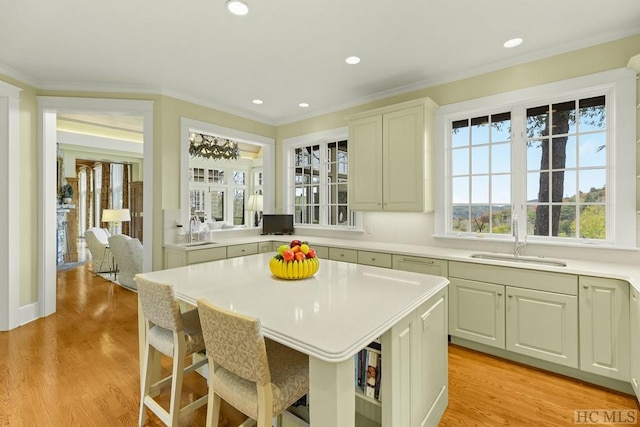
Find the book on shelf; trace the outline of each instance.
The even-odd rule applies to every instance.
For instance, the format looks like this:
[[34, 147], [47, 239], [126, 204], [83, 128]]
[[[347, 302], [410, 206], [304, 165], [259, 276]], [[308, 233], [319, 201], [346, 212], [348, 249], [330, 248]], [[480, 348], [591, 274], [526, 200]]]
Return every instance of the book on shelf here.
[[376, 399], [375, 394], [376, 385], [378, 378], [378, 363], [379, 353], [375, 351], [367, 351], [367, 364], [366, 371], [365, 396]]
[[381, 362], [382, 356], [383, 355], [379, 354], [377, 360], [376, 378], [376, 382], [374, 392], [374, 398], [378, 400], [380, 400], [380, 394], [381, 374], [382, 370], [381, 367]]

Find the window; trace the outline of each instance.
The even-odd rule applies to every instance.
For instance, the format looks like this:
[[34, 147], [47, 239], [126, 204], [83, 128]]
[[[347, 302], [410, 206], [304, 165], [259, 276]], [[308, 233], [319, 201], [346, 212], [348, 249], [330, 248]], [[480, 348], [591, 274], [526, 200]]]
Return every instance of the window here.
[[511, 171], [510, 157], [511, 153], [511, 116], [509, 112], [489, 115], [454, 121], [451, 130], [452, 211], [451, 226], [453, 232], [463, 232], [505, 234], [511, 234], [511, 195], [510, 191]]
[[294, 141], [285, 141], [287, 171], [286, 178], [287, 186], [288, 212], [294, 213], [294, 221], [296, 225], [310, 225], [344, 227], [355, 227], [357, 218], [357, 214], [349, 209], [348, 200], [348, 142], [346, 138], [346, 129], [302, 137]]
[[[436, 222], [436, 233], [460, 237], [480, 237], [489, 235], [498, 239], [510, 238], [514, 232], [540, 242], [605, 244], [626, 247], [635, 247], [635, 105], [632, 94], [635, 82], [632, 76], [623, 70], [609, 72], [443, 107], [438, 113], [438, 127], [447, 140], [442, 171], [447, 186], [442, 195], [440, 212]], [[516, 223], [512, 222], [514, 217], [521, 219]], [[519, 226], [512, 231], [513, 223]]]
[[[232, 225], [245, 225], [245, 201], [247, 188], [246, 177], [249, 170], [241, 170], [246, 166], [240, 165], [227, 166], [228, 162], [223, 166], [212, 166], [190, 167], [189, 201], [192, 213], [204, 220], [212, 219], [216, 221], [226, 222]], [[230, 176], [230, 181], [226, 178]]]

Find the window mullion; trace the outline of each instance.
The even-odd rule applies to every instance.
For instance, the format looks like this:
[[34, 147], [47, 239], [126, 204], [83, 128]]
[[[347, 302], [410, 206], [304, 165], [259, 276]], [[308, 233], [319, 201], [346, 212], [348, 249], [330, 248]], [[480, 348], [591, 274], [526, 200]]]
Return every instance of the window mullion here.
[[526, 115], [524, 107], [519, 106], [513, 108], [511, 111], [512, 118], [511, 122], [512, 126], [511, 135], [512, 142], [511, 159], [511, 194], [512, 216], [517, 215], [519, 219], [518, 223], [519, 227], [518, 232], [520, 236], [525, 236], [527, 231], [527, 215], [526, 210], [527, 188], [526, 184], [527, 174], [526, 154], [527, 145], [525, 124], [526, 122]]

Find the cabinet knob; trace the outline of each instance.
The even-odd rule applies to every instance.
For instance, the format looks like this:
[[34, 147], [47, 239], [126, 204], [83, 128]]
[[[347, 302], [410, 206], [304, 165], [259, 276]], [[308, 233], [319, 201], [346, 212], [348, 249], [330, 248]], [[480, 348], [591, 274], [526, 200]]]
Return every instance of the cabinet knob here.
[[375, 261], [376, 259], [377, 258], [373, 257], [372, 256], [371, 261]]
[[500, 292], [496, 294], [498, 295], [496, 296], [502, 296], [502, 293]]
[[512, 295], [508, 295], [508, 298], [512, 298], [514, 296]]
[[344, 257], [344, 255], [346, 254], [342, 253], [341, 252], [340, 257]]
[[584, 290], [585, 289], [589, 289], [589, 286], [587, 285], [583, 285]]

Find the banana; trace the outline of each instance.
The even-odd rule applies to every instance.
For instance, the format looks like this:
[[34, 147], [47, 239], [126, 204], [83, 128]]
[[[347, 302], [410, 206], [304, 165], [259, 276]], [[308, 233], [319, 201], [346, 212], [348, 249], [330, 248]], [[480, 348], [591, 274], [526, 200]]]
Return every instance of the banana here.
[[288, 263], [287, 261], [287, 278], [293, 278], [293, 264], [290, 260]]

